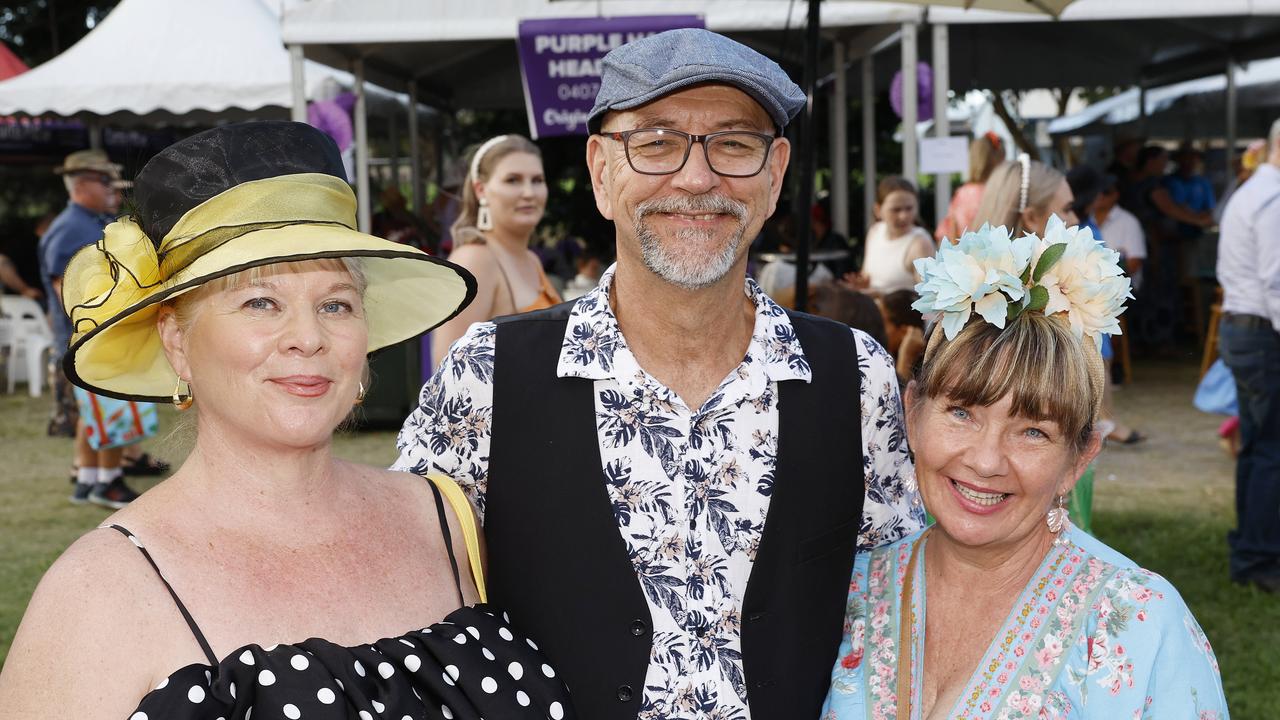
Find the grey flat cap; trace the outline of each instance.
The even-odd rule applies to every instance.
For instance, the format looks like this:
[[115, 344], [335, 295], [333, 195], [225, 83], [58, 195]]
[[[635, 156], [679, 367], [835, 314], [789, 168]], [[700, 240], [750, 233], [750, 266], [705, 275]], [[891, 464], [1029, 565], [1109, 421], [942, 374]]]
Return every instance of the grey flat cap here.
[[720, 83], [732, 85], [751, 96], [767, 111], [779, 129], [783, 129], [805, 104], [806, 96], [777, 63], [746, 46], [719, 34], [702, 29], [675, 29], [632, 42], [612, 50], [602, 59], [601, 82], [595, 104], [588, 116], [588, 129], [593, 132], [599, 131], [604, 113], [608, 111], [632, 109], [676, 91], [701, 83]]

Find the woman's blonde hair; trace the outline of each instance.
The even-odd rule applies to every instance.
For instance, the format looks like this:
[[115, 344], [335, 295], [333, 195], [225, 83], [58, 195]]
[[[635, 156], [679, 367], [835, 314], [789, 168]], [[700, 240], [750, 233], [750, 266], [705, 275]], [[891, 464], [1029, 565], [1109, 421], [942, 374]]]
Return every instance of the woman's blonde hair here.
[[477, 181], [483, 183], [488, 181], [494, 168], [506, 156], [515, 153], [526, 153], [534, 155], [541, 159], [541, 152], [537, 145], [523, 135], [509, 134], [490, 139], [479, 145], [468, 154], [467, 166], [469, 171], [462, 184], [462, 203], [459, 216], [450, 228], [455, 246], [484, 239], [480, 231], [476, 228], [479, 200], [474, 187]]
[[1065, 180], [1065, 176], [1057, 170], [1038, 161], [1030, 160], [1026, 170], [1025, 204], [1023, 186], [1023, 164], [1017, 161], [1004, 162], [993, 171], [987, 181], [972, 227], [980, 227], [984, 224], [1008, 227], [1015, 236], [1020, 236], [1025, 229], [1022, 225], [1022, 213], [1030, 208], [1040, 212], [1047, 212], [1054, 195]]
[[1082, 341], [1076, 338], [1066, 323], [1039, 313], [1023, 312], [1001, 329], [975, 315], [953, 340], [943, 340], [926, 358], [916, 378], [915, 406], [926, 398], [944, 397], [961, 406], [992, 406], [1009, 395], [1013, 414], [1033, 420], [1056, 422], [1073, 452], [1082, 452], [1088, 444], [1092, 431], [1100, 388], [1095, 387]]

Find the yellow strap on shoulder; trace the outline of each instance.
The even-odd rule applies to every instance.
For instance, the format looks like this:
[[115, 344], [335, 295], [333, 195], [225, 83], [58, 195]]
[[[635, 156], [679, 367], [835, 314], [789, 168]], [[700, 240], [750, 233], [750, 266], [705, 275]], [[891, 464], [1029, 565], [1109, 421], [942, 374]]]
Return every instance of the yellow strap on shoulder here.
[[481, 602], [488, 602], [481, 560], [477, 523], [471, 504], [461, 489], [451, 478], [438, 474], [430, 474], [426, 477], [439, 489], [453, 510], [462, 529], [473, 579]]

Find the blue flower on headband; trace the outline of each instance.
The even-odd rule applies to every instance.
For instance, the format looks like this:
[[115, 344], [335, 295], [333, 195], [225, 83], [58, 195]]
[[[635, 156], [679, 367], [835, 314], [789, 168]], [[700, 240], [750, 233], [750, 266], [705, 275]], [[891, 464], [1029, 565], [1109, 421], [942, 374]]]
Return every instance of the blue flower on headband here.
[[944, 245], [933, 258], [922, 258], [915, 261], [916, 272], [924, 280], [915, 287], [920, 297], [912, 306], [923, 313], [941, 312], [943, 330], [948, 340], [954, 338], [964, 326], [975, 311], [988, 322], [1003, 328], [1009, 315], [1009, 303], [1022, 301], [1026, 293], [1023, 277], [1036, 248], [1037, 239], [1032, 235], [1012, 240], [1005, 226], [993, 227], [987, 224], [976, 232], [966, 232], [955, 245]]

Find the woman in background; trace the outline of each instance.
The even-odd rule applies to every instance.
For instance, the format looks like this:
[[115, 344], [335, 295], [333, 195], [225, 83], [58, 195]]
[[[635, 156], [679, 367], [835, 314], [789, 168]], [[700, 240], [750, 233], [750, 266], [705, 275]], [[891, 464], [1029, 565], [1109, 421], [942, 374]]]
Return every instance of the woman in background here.
[[954, 242], [964, 231], [977, 229], [973, 222], [978, 210], [986, 183], [991, 173], [1005, 159], [1002, 140], [993, 132], [988, 132], [970, 143], [968, 181], [958, 188], [953, 196], [946, 215], [935, 230], [934, 238], [939, 244], [948, 239]]
[[561, 298], [544, 273], [541, 261], [528, 247], [543, 216], [548, 193], [540, 151], [536, 145], [521, 135], [509, 134], [492, 138], [481, 144], [472, 156], [463, 190], [461, 214], [452, 227], [454, 249], [448, 260], [468, 269], [476, 278], [478, 291], [475, 301], [456, 316], [434, 331], [432, 338], [433, 366], [438, 365], [451, 346], [473, 323], [486, 321], [499, 316], [545, 308], [559, 303]]
[[874, 210], [877, 220], [867, 232], [864, 257], [861, 271], [846, 276], [846, 282], [855, 290], [866, 291], [873, 295], [882, 295], [899, 290], [911, 289], [917, 281], [914, 265], [916, 259], [932, 256], [935, 250], [934, 241], [927, 232], [917, 224], [918, 196], [915, 186], [903, 177], [890, 176], [883, 179], [877, 187], [877, 199]]

